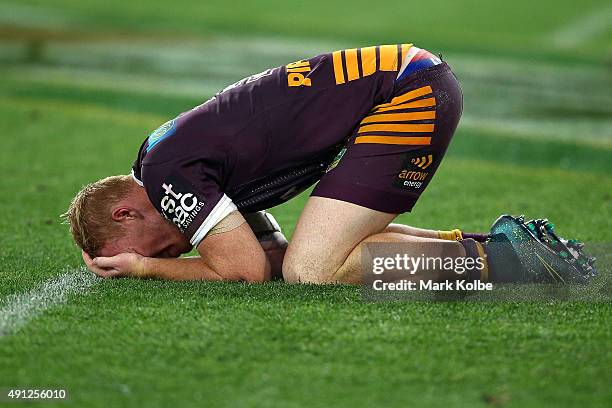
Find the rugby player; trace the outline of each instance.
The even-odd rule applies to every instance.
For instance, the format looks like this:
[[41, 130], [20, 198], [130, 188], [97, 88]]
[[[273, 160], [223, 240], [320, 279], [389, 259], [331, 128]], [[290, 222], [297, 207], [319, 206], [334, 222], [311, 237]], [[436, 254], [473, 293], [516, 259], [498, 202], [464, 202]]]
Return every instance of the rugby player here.
[[[421, 229], [391, 223], [396, 216], [411, 210], [432, 179], [444, 156], [462, 114], [462, 91], [450, 67], [434, 54], [407, 43], [336, 51], [264, 71], [229, 86], [210, 99], [160, 126], [143, 141], [129, 176], [113, 176], [88, 185], [78, 193], [66, 214], [74, 237], [90, 270], [103, 277], [137, 276], [176, 280], [230, 280], [263, 281], [281, 273], [287, 282], [354, 283], [361, 281], [361, 247], [368, 242], [406, 242], [417, 254], [459, 257], [485, 257], [487, 235]], [[299, 218], [291, 241], [288, 245], [274, 219], [265, 210], [289, 200], [318, 181]], [[488, 263], [473, 279], [495, 280]], [[195, 247], [200, 256], [178, 258]]]

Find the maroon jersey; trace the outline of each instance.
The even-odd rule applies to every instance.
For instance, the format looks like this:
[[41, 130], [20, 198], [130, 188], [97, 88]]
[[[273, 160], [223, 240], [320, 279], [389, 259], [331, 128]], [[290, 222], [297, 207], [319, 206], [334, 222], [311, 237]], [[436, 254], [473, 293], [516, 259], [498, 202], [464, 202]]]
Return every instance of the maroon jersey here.
[[133, 167], [134, 178], [143, 186], [156, 210], [175, 223], [196, 247], [211, 228], [225, 216], [236, 209], [247, 212], [268, 208], [288, 200], [318, 180], [324, 173], [327, 166], [366, 115], [377, 105], [387, 101], [392, 96], [398, 71], [411, 45], [402, 44], [336, 51], [268, 70], [249, 77], [229, 86], [209, 100], [169, 121], [153, 132], [143, 143]]

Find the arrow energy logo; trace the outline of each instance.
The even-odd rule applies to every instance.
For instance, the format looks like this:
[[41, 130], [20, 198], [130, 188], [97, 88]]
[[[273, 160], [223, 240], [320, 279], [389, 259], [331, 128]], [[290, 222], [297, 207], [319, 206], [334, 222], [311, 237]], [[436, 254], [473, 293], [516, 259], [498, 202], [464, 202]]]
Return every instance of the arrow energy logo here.
[[433, 155], [430, 154], [430, 155], [414, 158], [411, 161], [413, 164], [422, 169], [425, 169], [431, 165], [433, 161]]

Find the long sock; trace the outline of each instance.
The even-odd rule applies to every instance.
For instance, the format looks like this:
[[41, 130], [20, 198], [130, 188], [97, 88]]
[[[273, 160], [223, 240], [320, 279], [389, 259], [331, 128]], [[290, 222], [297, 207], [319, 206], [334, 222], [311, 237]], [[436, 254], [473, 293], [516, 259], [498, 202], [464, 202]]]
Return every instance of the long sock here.
[[442, 230], [438, 231], [438, 238], [441, 239], [453, 241], [459, 241], [463, 239], [473, 239], [479, 242], [485, 242], [489, 238], [489, 234], [483, 233], [473, 233], [461, 231], [460, 229], [452, 229], [454, 230], [446, 231]]
[[473, 239], [476, 241], [480, 242], [484, 242], [489, 238], [490, 234], [486, 233], [473, 233], [463, 232], [462, 230], [462, 235], [464, 239]]

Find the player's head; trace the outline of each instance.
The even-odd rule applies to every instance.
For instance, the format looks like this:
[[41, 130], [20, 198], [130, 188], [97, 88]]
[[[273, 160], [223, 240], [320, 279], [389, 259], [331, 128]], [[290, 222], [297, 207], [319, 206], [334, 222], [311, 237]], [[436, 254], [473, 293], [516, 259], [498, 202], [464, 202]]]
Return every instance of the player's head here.
[[79, 247], [92, 256], [111, 256], [124, 252], [135, 252], [144, 256], [157, 257], [176, 257], [190, 250], [191, 246], [188, 241], [177, 228], [158, 213], [150, 202], [144, 189], [137, 184], [128, 174], [108, 177], [87, 185], [80, 190], [72, 201], [68, 210], [64, 215], [69, 223], [72, 236]]

